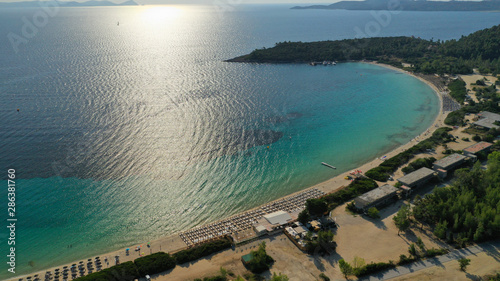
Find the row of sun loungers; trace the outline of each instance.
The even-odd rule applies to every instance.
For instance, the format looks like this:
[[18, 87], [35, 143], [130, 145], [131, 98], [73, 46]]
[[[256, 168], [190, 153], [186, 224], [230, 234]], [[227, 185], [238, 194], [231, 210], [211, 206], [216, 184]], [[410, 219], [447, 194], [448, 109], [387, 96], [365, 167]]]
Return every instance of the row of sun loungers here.
[[[308, 199], [322, 197], [325, 193], [317, 189], [309, 189], [298, 194], [269, 203], [261, 207], [232, 217], [227, 219], [189, 230], [180, 234], [181, 239], [189, 246], [193, 246], [207, 241], [216, 239], [228, 235], [236, 234], [251, 229], [256, 222], [265, 215], [271, 213], [282, 210], [290, 213], [303, 210]], [[20, 278], [19, 281], [65, 281], [72, 280], [90, 273], [102, 270], [101, 258], [97, 257], [93, 260], [88, 258], [87, 262], [81, 261], [77, 264], [73, 264], [69, 267], [65, 266], [61, 269], [57, 268], [53, 272], [47, 271], [44, 277], [40, 277], [38, 274], [24, 278]]]
[[302, 210], [305, 208], [305, 204], [308, 199], [322, 197], [325, 193], [317, 189], [310, 189], [300, 193], [268, 204], [260, 208], [237, 215], [227, 219], [189, 230], [180, 234], [181, 239], [189, 246], [191, 246], [232, 234], [251, 229], [258, 219], [267, 214], [282, 210], [290, 213]]
[[93, 260], [89, 258], [85, 264], [84, 261], [80, 261], [79, 264], [74, 264], [69, 267], [65, 265], [62, 269], [56, 268], [53, 272], [48, 270], [43, 278], [37, 274], [23, 278], [17, 279], [20, 281], [65, 281], [72, 280], [85, 275], [98, 271], [102, 270], [102, 264], [99, 257], [97, 257]]

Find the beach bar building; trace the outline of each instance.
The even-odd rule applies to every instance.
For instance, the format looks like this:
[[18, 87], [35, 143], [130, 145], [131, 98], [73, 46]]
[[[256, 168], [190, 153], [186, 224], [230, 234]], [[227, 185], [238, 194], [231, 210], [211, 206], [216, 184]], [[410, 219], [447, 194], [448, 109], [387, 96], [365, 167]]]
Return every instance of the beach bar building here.
[[379, 208], [384, 206], [393, 201], [397, 197], [397, 193], [398, 189], [392, 185], [386, 184], [382, 186], [372, 190], [357, 197], [354, 201], [355, 207], [365, 212], [370, 208], [373, 207]]
[[464, 154], [464, 155], [474, 157], [479, 153], [482, 152], [489, 153], [490, 149], [493, 144], [488, 142], [486, 142], [482, 141], [478, 143], [470, 146], [466, 148], [463, 150]]
[[269, 234], [281, 229], [285, 226], [289, 225], [293, 220], [292, 216], [287, 212], [281, 210], [265, 215], [257, 221], [257, 223], [253, 226], [255, 231], [259, 235]]
[[437, 172], [425, 167], [423, 167], [400, 178], [398, 180], [401, 184], [406, 186], [412, 188], [412, 189], [417, 188], [423, 185], [438, 174]]

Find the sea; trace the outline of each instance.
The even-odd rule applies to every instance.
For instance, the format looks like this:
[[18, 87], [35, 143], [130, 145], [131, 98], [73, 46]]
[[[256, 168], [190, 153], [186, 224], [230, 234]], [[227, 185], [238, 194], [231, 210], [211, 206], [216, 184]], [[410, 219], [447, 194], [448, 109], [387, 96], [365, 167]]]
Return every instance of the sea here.
[[[149, 241], [235, 214], [321, 182], [366, 163], [409, 141], [429, 127], [438, 114], [440, 101], [430, 87], [416, 78], [381, 66], [359, 63], [340, 63], [335, 66], [311, 66], [304, 64], [253, 64], [229, 63], [223, 61], [283, 41], [335, 40], [365, 36], [412, 36], [436, 40], [451, 40], [500, 23], [498, 13], [470, 12], [445, 12], [290, 10], [291, 5], [239, 5], [234, 1], [217, 1], [209, 5], [61, 8], [4, 8], [0, 10], [0, 163], [1, 170], [0, 208], [3, 219], [0, 228], [0, 280], [17, 276]], [[15, 243], [16, 274], [7, 271], [11, 244], [12, 239]], [[8, 186], [15, 187], [15, 210], [8, 210]], [[322, 166], [321, 161], [336, 166], [336, 170]], [[15, 232], [6, 228], [15, 218]], [[8, 182], [8, 175], [15, 175], [14, 182]]]

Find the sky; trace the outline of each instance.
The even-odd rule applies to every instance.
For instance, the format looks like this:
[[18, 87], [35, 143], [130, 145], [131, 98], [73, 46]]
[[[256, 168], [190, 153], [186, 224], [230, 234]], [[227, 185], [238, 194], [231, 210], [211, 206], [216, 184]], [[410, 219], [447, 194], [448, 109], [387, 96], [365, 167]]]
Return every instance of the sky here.
[[[313, 0], [313, 2], [309, 2], [305, 0], [133, 0], [139, 4], [148, 5], [157, 5], [180, 4], [212, 4], [216, 1], [228, 2], [241, 4], [262, 3], [266, 3], [271, 4], [275, 3], [284, 4], [290, 3], [290, 4], [307, 6], [317, 4], [330, 4], [344, 0]], [[36, 0], [0, 0], [0, 2], [15, 2], [32, 1]], [[122, 3], [128, 0], [107, 0], [116, 3]], [[68, 1], [85, 2], [89, 0], [57, 0], [60, 1]], [[349, 1], [364, 1], [362, 0], [346, 0]], [[442, 0], [433, 0], [436, 1], [444, 1]], [[478, 1], [476, 0], [468, 0], [471, 1]], [[48, 0], [41, 0], [46, 1]]]
[[[288, 3], [297, 4], [301, 4], [305, 6], [309, 5], [320, 4], [329, 4], [337, 2], [342, 0], [314, 0], [313, 2], [309, 2], [306, 0], [217, 0], [224, 2], [231, 2], [244, 4], [259, 3], [270, 3], [268, 4], [276, 3], [280, 3], [284, 4]], [[157, 5], [180, 4], [212, 4], [215, 0], [133, 0], [139, 4], [150, 5]], [[34, 0], [0, 0], [0, 3], [5, 2], [15, 2], [32, 1], [36, 1]], [[57, 0], [62, 2], [67, 1], [85, 2], [89, 0]], [[128, 0], [107, 0], [116, 3], [122, 3]], [[360, 0], [349, 0], [352, 1], [362, 1]], [[46, 0], [40, 0], [43, 1], [48, 1]]]
[[[315, 0], [314, 2], [310, 2], [303, 0], [220, 0], [227, 2], [231, 1], [232, 2], [245, 4], [246, 3], [250, 4], [251, 3], [281, 3], [285, 4], [288, 3], [292, 3], [296, 4], [299, 3], [305, 5], [323, 4], [327, 3], [330, 4], [341, 0]], [[211, 4], [216, 0], [133, 0], [139, 4], [150, 5], [157, 5], [180, 4], [191, 4], [195, 3], [202, 4]], [[14, 2], [33, 1], [35, 0], [0, 0], [0, 2]], [[116, 3], [122, 3], [128, 0], [107, 0]], [[85, 2], [88, 0], [59, 0], [62, 1], [68, 1]], [[43, 0], [41, 1], [47, 1]]]

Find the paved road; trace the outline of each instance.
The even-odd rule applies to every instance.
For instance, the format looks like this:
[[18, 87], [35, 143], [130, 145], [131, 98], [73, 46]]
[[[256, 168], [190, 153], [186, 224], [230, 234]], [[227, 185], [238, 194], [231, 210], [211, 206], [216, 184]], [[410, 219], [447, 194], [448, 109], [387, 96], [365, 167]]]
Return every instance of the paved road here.
[[500, 258], [500, 239], [499, 241], [483, 243], [473, 246], [462, 249], [455, 250], [445, 255], [437, 257], [419, 261], [406, 265], [397, 267], [393, 269], [381, 272], [378, 274], [361, 278], [358, 280], [369, 281], [374, 281], [385, 280], [393, 278], [414, 272], [427, 268], [435, 266], [442, 266], [442, 264], [447, 262], [483, 252], [487, 252], [492, 255], [496, 257]]

